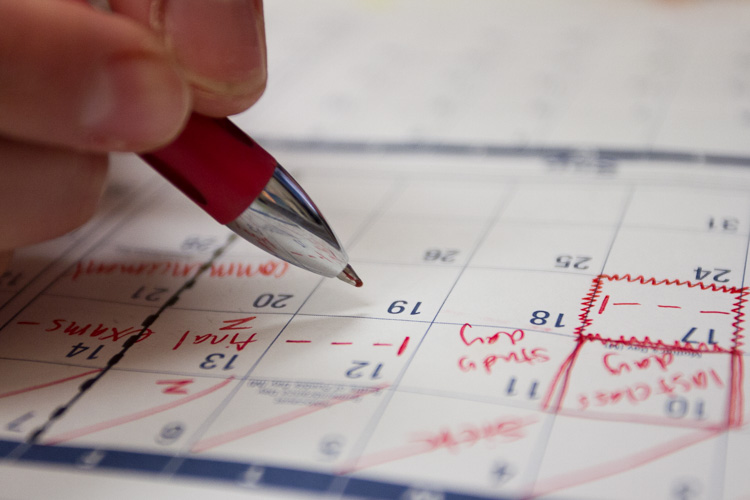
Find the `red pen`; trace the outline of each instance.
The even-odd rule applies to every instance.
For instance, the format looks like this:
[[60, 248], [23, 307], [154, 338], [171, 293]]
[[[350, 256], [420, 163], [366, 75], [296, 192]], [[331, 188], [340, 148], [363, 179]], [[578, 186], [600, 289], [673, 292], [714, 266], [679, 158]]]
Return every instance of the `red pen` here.
[[362, 286], [362, 281], [348, 263], [348, 256], [324, 218], [307, 194], [279, 164], [275, 159], [228, 119], [216, 119], [193, 114], [179, 137], [163, 149], [139, 155], [148, 163], [210, 215], [243, 238], [275, 256], [295, 265], [326, 277], [336, 277], [357, 287]]

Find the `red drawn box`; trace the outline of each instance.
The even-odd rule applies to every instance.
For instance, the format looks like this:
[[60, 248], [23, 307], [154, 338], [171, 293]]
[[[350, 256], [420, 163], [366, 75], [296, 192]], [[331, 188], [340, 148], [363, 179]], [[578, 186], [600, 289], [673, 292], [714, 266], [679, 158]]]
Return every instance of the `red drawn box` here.
[[742, 346], [743, 305], [746, 300], [747, 288], [687, 281], [638, 277], [602, 274], [593, 279], [589, 293], [583, 298], [579, 325], [574, 332], [582, 339], [623, 344], [650, 348], [710, 352], [738, 352]]

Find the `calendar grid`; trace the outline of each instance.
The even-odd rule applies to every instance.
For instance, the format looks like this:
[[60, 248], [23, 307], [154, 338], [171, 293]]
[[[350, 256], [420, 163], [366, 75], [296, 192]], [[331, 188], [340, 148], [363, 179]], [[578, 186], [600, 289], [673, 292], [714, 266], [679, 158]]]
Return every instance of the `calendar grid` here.
[[[363, 313], [352, 313], [363, 306], [349, 305], [345, 300], [355, 300], [356, 295], [341, 296], [339, 310], [331, 311], [329, 305], [322, 306], [320, 301], [331, 293], [330, 282], [319, 279], [298, 282], [293, 290], [284, 285], [285, 279], [270, 278], [255, 288], [235, 288], [251, 294], [243, 303], [231, 304], [222, 308], [218, 302], [204, 302], [217, 280], [232, 285], [239, 279], [205, 275], [179, 304], [169, 308], [170, 314], [163, 318], [164, 324], [160, 329], [158, 321], [153, 327], [159, 331], [144, 341], [143, 346], [151, 345], [165, 356], [183, 356], [187, 361], [191, 349], [203, 348], [202, 337], [180, 337], [179, 318], [185, 317], [183, 330], [200, 330], [200, 326], [189, 326], [191, 318], [216, 317], [212, 327], [211, 342], [219, 342], [221, 324], [245, 325], [251, 315], [263, 326], [251, 330], [273, 332], [267, 340], [255, 340], [261, 348], [254, 356], [246, 358], [243, 350], [235, 351], [203, 350], [201, 354], [238, 352], [245, 360], [242, 375], [228, 378], [228, 374], [209, 370], [202, 372], [181, 363], [172, 365], [167, 361], [161, 366], [155, 365], [145, 349], [137, 343], [134, 351], [124, 358], [126, 364], [119, 365], [102, 380], [116, 388], [129, 379], [157, 382], [194, 384], [197, 389], [191, 389], [182, 398], [187, 401], [191, 394], [206, 394], [205, 411], [190, 418], [187, 441], [183, 438], [161, 452], [142, 445], [116, 445], [116, 433], [111, 433], [115, 442], [97, 444], [95, 424], [90, 429], [69, 424], [50, 435], [51, 439], [72, 433], [88, 436], [78, 444], [74, 439], [69, 447], [65, 441], [52, 447], [41, 445], [19, 448], [7, 434], [0, 436], [4, 457], [13, 457], [14, 463], [61, 463], [67, 460], [93, 460], [101, 454], [104, 458], [95, 467], [112, 467], [116, 470], [149, 470], [164, 478], [207, 477], [222, 481], [256, 481], [264, 487], [277, 488], [270, 477], [263, 479], [263, 474], [282, 474], [285, 478], [306, 477], [312, 482], [302, 487], [302, 491], [328, 492], [343, 498], [365, 493], [373, 498], [386, 498], [394, 491], [419, 491], [426, 478], [415, 483], [403, 481], [396, 472], [380, 473], [378, 469], [388, 469], [404, 460], [425, 459], [441, 451], [424, 451], [409, 444], [403, 453], [398, 446], [390, 445], [386, 435], [396, 415], [401, 415], [406, 401], [413, 399], [440, 408], [477, 407], [487, 414], [483, 419], [500, 418], [495, 415], [535, 415], [534, 432], [524, 441], [531, 445], [521, 470], [511, 469], [502, 461], [495, 463], [497, 477], [506, 478], [509, 470], [517, 470], [513, 489], [503, 490], [510, 499], [529, 494], [537, 484], [543, 493], [554, 481], [550, 475], [548, 458], [555, 455], [561, 431], [571, 425], [572, 420], [596, 422], [602, 417], [594, 413], [577, 415], [561, 398], [545, 411], [542, 398], [544, 391], [561, 389], [536, 386], [539, 382], [523, 378], [531, 366], [564, 366], [564, 353], [570, 353], [577, 335], [573, 331], [580, 304], [592, 279], [610, 269], [617, 272], [630, 271], [621, 267], [633, 234], [664, 234], [664, 242], [681, 241], [673, 238], [700, 238], [716, 236], [714, 232], [688, 225], [677, 227], [675, 231], [662, 233], [651, 224], [638, 224], [639, 218], [648, 199], [650, 184], [629, 179], [620, 181], [612, 180], [594, 185], [612, 187], [613, 196], [608, 208], [594, 212], [575, 212], [575, 201], [565, 210], [574, 210], [569, 214], [554, 205], [550, 206], [562, 219], [555, 226], [535, 215], [524, 221], [514, 220], [512, 212], [525, 204], [528, 193], [549, 192], [575, 185], [575, 178], [567, 178], [559, 188], [528, 178], [519, 180], [516, 175], [509, 175], [504, 182], [498, 178], [493, 184], [493, 189], [504, 185], [503, 195], [496, 197], [496, 207], [493, 213], [466, 217], [473, 236], [468, 247], [460, 231], [455, 232], [449, 224], [445, 233], [456, 239], [459, 262], [400, 261], [387, 258], [381, 260], [358, 257], [360, 242], [373, 240], [372, 232], [398, 221], [410, 210], [422, 210], [420, 205], [410, 206], [407, 202], [420, 187], [420, 183], [406, 182], [411, 177], [407, 175], [399, 180], [388, 180], [381, 191], [374, 192], [373, 197], [379, 200], [369, 205], [363, 201], [364, 210], [351, 213], [347, 233], [355, 264], [376, 273], [397, 272], [396, 276], [407, 276], [406, 284], [420, 276], [440, 277], [432, 287], [421, 285], [417, 288], [419, 295], [399, 295], [388, 289], [379, 292], [378, 301], [404, 298], [408, 308], [400, 315], [387, 312], [388, 301], [377, 310], [362, 309]], [[306, 420], [319, 421], [318, 415], [346, 413], [351, 411], [364, 412], [362, 418], [351, 420], [358, 424], [346, 431], [347, 441], [329, 441], [345, 448], [343, 455], [317, 465], [289, 462], [281, 456], [264, 456], [254, 444], [245, 450], [231, 439], [259, 440], [265, 433], [281, 432], [284, 428], [293, 434]], [[80, 274], [76, 281], [72, 279], [71, 268], [61, 273], [43, 292], [17, 312], [3, 329], [5, 341], [16, 337], [7, 333], [24, 331], [24, 323], [40, 321], [38, 315], [41, 307], [60, 308], [72, 303], [82, 311], [106, 308], [118, 314], [122, 311], [141, 319], [153, 305], [141, 303], [131, 297], [118, 297], [103, 287], [101, 293], [95, 292], [98, 283], [111, 278]], [[505, 349], [531, 342], [548, 349], [546, 356], [556, 356], [550, 363], [536, 365], [531, 358], [516, 368], [512, 356], [506, 361], [484, 361], [486, 365], [478, 367], [487, 379], [476, 378], [464, 388], [449, 386], [441, 387], [429, 382], [431, 372], [455, 370], [456, 381], [473, 373], [468, 371], [461, 375], [454, 362], [447, 366], [446, 361], [464, 351], [469, 355], [478, 352], [476, 340], [470, 340], [477, 335], [497, 360], [497, 346], [502, 345]], [[394, 366], [386, 386], [374, 380], [338, 379], [324, 370], [307, 368], [310, 356], [327, 359], [327, 363], [339, 366], [348, 359], [360, 360], [388, 350], [394, 358], [381, 358], [384, 367]], [[536, 232], [562, 229], [554, 234], [565, 235], [568, 229], [588, 241], [608, 240], [589, 256], [578, 258], [575, 238], [567, 238], [555, 250], [565, 256], [564, 249], [570, 247], [570, 256], [557, 260], [557, 265], [570, 268], [554, 268], [556, 252], [549, 253], [544, 246], [539, 246], [537, 253], [513, 254], [513, 237], [535, 238]], [[21, 344], [6, 344], [0, 363], [35, 364], [75, 374], [96, 366], [96, 358], [90, 361], [79, 358], [37, 359]], [[140, 226], [124, 224], [118, 227], [96, 243], [81, 259], [105, 263], [117, 255], [120, 238], [131, 233]], [[486, 487], [478, 488], [459, 484], [445, 478], [431, 478], [429, 490], [439, 491], [451, 498], [489, 498], [498, 496]], [[479, 283], [499, 283], [498, 293], [506, 294], [495, 306], [466, 303], [467, 291], [484, 285]], [[233, 438], [226, 426], [237, 420], [237, 412], [251, 402], [260, 406], [249, 407], [257, 423], [250, 423], [246, 438]], [[239, 262], [259, 262], [262, 256], [247, 253], [241, 246], [234, 243], [216, 264]], [[732, 252], [747, 265], [748, 231], [741, 223], [733, 233], [721, 237], [729, 245], [742, 246], [742, 256]], [[46, 330], [62, 333], [63, 327], [73, 332], [83, 327], [84, 321], [75, 316], [65, 319], [60, 327], [52, 320], [42, 320], [40, 334]], [[263, 307], [250, 307], [254, 297], [263, 297], [265, 293], [272, 300], [284, 300], [295, 306], [290, 312]], [[261, 397], [262, 391], [271, 391], [283, 386], [282, 396], [294, 401], [288, 410]], [[430, 309], [430, 321], [421, 319], [419, 314], [410, 317], [409, 312], [422, 311], [432, 303], [421, 295], [431, 288], [440, 295], [438, 303]], [[529, 321], [548, 300], [567, 300], [570, 306], [550, 305], [543, 311], [550, 319], [540, 326]], [[700, 425], [686, 422], [671, 427], [655, 417], [649, 425], [672, 433], [676, 429], [701, 429]], [[288, 355], [294, 359], [309, 344], [310, 354], [299, 359], [301, 364], [286, 373], [280, 367]], [[522, 381], [528, 381], [532, 395], [529, 400], [514, 399]], [[533, 299], [541, 290], [532, 283], [558, 283], [557, 287], [540, 299]], [[460, 330], [462, 340], [452, 347], [458, 354], [438, 350], [441, 344], [457, 337]], [[524, 309], [513, 314], [514, 308], [505, 303], [515, 297], [522, 297]], [[338, 388], [331, 400], [314, 392], [325, 387]], [[585, 223], [575, 217], [610, 217], [609, 222]], [[407, 339], [401, 337], [385, 338], [376, 332], [387, 332], [404, 331]], [[728, 440], [722, 446], [718, 440], [714, 452], [728, 456]], [[58, 336], [56, 341], [61, 347], [74, 345], [76, 337], [69, 337], [72, 342]], [[711, 492], [719, 491], [721, 471], [717, 469]], [[577, 378], [578, 363], [575, 368], [569, 367], [572, 379], [565, 383], [580, 384]], [[496, 332], [503, 332], [511, 344], [501, 340], [487, 340]], [[507, 294], [527, 279], [531, 281], [528, 289]], [[363, 330], [355, 335], [346, 335], [349, 323]], [[507, 258], [511, 265], [487, 265], [500, 258]], [[135, 276], [130, 283], [130, 293], [140, 285], [139, 276]], [[79, 408], [74, 418], [80, 418], [89, 411], [86, 406]], [[418, 224], [431, 224], [430, 216], [417, 217]], [[493, 316], [495, 309], [510, 312], [510, 316]], [[427, 360], [438, 355], [443, 356], [437, 366]], [[149, 287], [158, 286], [161, 278], [145, 282]], [[404, 350], [404, 357], [394, 356], [399, 344]], [[421, 424], [413, 423], [415, 429], [429, 427], [429, 420]], [[497, 372], [496, 363], [510, 363]], [[393, 454], [393, 458], [381, 462], [379, 457]], [[532, 266], [523, 264], [523, 258], [531, 259]], [[518, 330], [526, 339], [513, 338]], [[264, 430], [259, 433], [252, 430], [253, 424]], [[736, 284], [744, 288], [744, 270], [741, 280]], [[478, 186], [482, 184], [471, 180], [467, 186]], [[180, 392], [182, 386], [176, 385], [170, 390]], [[596, 262], [598, 275], [589, 266]], [[184, 256], [185, 261], [194, 260], [197, 256]], [[547, 268], [539, 267], [537, 262], [546, 262]], [[315, 188], [315, 179], [310, 175], [309, 181]], [[577, 263], [588, 269], [572, 268]], [[294, 389], [307, 383], [308, 389]], [[129, 324], [127, 319], [122, 319], [122, 327]], [[490, 297], [494, 293], [490, 290], [483, 295]], [[248, 337], [239, 335], [237, 343]], [[692, 265], [708, 266], [703, 261]], [[616, 422], [619, 418], [615, 413], [611, 418]], [[261, 283], [257, 278], [247, 283]], [[89, 319], [95, 325], [100, 319]], [[152, 465], [135, 466], [139, 462]], [[334, 209], [332, 215], [343, 213]], [[0, 388], [0, 403], [4, 392]], [[151, 396], [158, 400], [166, 396]], [[225, 355], [221, 363], [228, 363]], [[423, 301], [413, 309], [419, 299]], [[253, 343], [247, 345], [255, 351]], [[349, 355], [347, 349], [357, 353]], [[711, 188], [700, 192], [710, 193]], [[436, 181], [440, 186], [446, 182]]]

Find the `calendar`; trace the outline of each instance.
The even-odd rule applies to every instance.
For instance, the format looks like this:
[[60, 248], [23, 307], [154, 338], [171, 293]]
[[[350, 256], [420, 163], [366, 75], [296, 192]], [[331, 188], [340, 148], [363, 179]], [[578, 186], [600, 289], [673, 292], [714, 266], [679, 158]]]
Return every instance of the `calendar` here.
[[[114, 155], [109, 185], [94, 220], [63, 238], [18, 251], [9, 269], [0, 274], [0, 483], [7, 498], [203, 498], [217, 493], [227, 498], [520, 499], [740, 499], [750, 491], [745, 465], [750, 458], [749, 407], [745, 369], [750, 233], [750, 136], [744, 119], [746, 29], [736, 20], [749, 13], [744, 6], [565, 2], [548, 8], [545, 2], [479, 2], [461, 9], [449, 2], [327, 2], [284, 1], [267, 6], [271, 78], [267, 98], [236, 121], [274, 152], [315, 201], [344, 245], [365, 286], [356, 288], [300, 270], [236, 238], [131, 155]], [[392, 70], [378, 86], [374, 75], [401, 64], [414, 79], [379, 108], [378, 92], [395, 92]], [[501, 69], [520, 75], [504, 96], [491, 97]], [[460, 46], [429, 36], [448, 24], [467, 35]], [[623, 62], [615, 72], [587, 72], [613, 50]], [[420, 37], [406, 39], [405, 27], [421, 14]], [[329, 47], [321, 66], [310, 64], [310, 52]], [[488, 49], [504, 40], [524, 57]], [[691, 36], [704, 19], [727, 23], [701, 32]], [[538, 36], [515, 40], [524, 25]], [[355, 49], [369, 55], [348, 66]], [[400, 122], [388, 115], [398, 108], [404, 113]], [[485, 77], [465, 77], [472, 66]]]

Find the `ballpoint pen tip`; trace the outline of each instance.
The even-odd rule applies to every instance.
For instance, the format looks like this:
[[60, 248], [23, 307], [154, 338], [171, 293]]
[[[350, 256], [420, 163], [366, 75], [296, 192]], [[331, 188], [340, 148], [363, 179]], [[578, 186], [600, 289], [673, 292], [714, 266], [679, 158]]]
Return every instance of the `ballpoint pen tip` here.
[[347, 265], [341, 272], [337, 277], [339, 279], [343, 281], [356, 287], [360, 287], [364, 284], [362, 281], [350, 265]]

